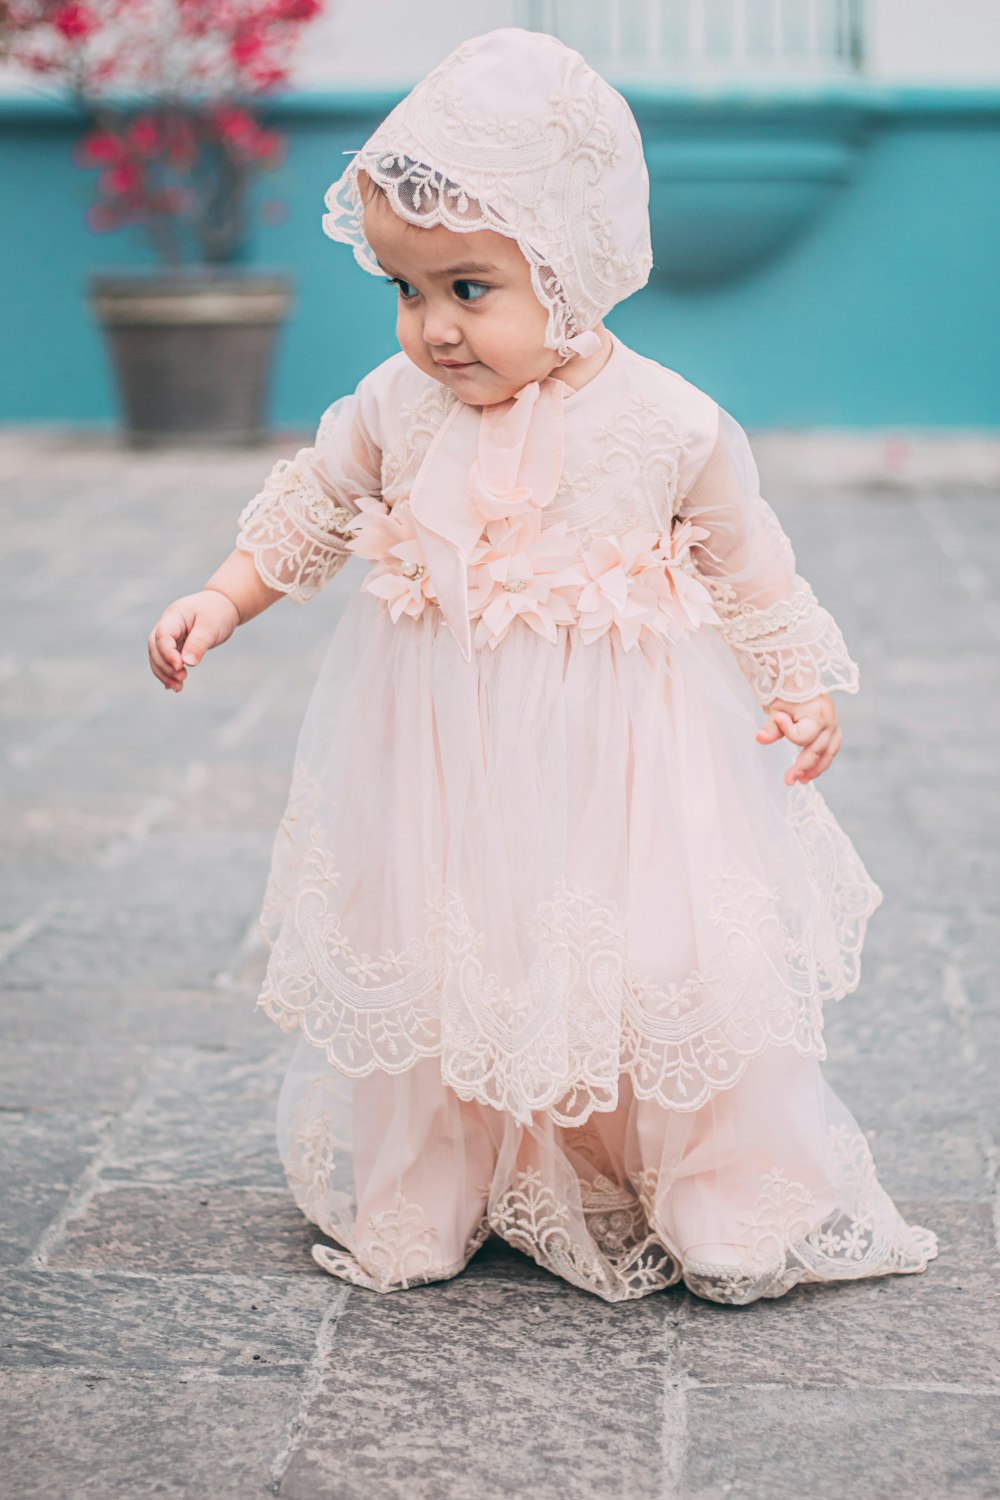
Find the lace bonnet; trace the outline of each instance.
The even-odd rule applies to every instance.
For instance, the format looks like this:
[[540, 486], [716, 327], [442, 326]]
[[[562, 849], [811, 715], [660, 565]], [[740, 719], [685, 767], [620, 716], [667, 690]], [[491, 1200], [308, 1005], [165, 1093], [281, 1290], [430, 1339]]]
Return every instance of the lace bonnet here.
[[363, 234], [363, 203], [356, 179], [360, 167], [383, 189], [396, 213], [413, 224], [462, 232], [489, 229], [514, 239], [529, 265], [534, 292], [549, 314], [543, 343], [567, 358], [594, 350], [598, 336], [589, 332], [614, 305], [647, 283], [652, 264], [648, 207], [649, 183], [639, 131], [627, 102], [573, 50], [549, 34], [503, 27], [463, 43], [426, 76], [386, 117], [325, 194], [324, 230], [332, 239], [351, 244], [357, 262], [372, 275], [385, 276]]

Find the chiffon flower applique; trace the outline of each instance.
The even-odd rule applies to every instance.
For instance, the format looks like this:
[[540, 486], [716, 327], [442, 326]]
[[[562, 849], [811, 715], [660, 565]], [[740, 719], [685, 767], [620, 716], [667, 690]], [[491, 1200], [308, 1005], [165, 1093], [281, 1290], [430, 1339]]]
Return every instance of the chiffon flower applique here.
[[403, 614], [419, 616], [426, 605], [437, 598], [425, 564], [408, 501], [400, 500], [390, 508], [382, 500], [369, 496], [357, 496], [359, 514], [352, 525], [356, 535], [347, 544], [347, 549], [375, 563], [363, 580], [362, 587], [386, 601], [393, 623]]
[[558, 624], [573, 624], [576, 618], [573, 597], [584, 576], [573, 565], [573, 547], [567, 540], [567, 523], [561, 522], [543, 529], [540, 510], [535, 509], [509, 519], [499, 518], [488, 521], [468, 560], [469, 614], [476, 622], [474, 642], [477, 648], [487, 644], [494, 650], [517, 617], [549, 641], [556, 642]]
[[618, 631], [625, 649], [629, 649], [648, 631], [658, 634], [666, 634], [660, 610], [670, 602], [662, 562], [655, 551], [659, 533], [635, 528], [620, 535], [611, 534], [598, 538], [582, 551], [580, 558], [585, 576], [577, 601], [579, 627], [585, 642], [590, 643], [613, 629]]
[[709, 537], [711, 533], [688, 520], [675, 524], [669, 532], [661, 534], [655, 554], [665, 567], [664, 575], [672, 602], [672, 617], [683, 633], [703, 625], [721, 624], [721, 620], [712, 595], [705, 583], [696, 576], [696, 567], [690, 551], [692, 545]]
[[704, 622], [717, 619], [708, 589], [693, 575], [694, 565], [689, 556], [690, 542], [709, 533], [686, 522], [669, 535], [634, 527], [620, 535], [610, 534], [594, 541], [580, 556], [588, 578], [578, 597], [579, 627], [586, 643], [594, 640], [616, 628], [625, 649], [631, 649], [647, 632], [673, 640]]

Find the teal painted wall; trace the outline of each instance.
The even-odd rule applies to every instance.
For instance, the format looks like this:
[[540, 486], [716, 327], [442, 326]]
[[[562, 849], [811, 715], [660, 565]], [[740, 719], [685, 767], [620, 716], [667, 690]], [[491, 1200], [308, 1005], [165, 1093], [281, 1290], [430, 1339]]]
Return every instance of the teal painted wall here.
[[[658, 277], [606, 320], [624, 340], [703, 386], [751, 427], [1000, 427], [1000, 93], [873, 92], [855, 124], [853, 165], [803, 231], [763, 265], [726, 283], [706, 287], [666, 285]], [[96, 236], [84, 226], [92, 179], [69, 161], [79, 126], [68, 108], [0, 100], [0, 178], [4, 194], [4, 303], [0, 329], [0, 421], [111, 424], [116, 418], [115, 391], [99, 330], [91, 324], [81, 290], [86, 272], [154, 264], [139, 230]], [[283, 225], [255, 227], [244, 259], [251, 264], [292, 271], [298, 287], [294, 315], [280, 336], [270, 412], [275, 425], [309, 428], [325, 405], [355, 384], [367, 369], [394, 351], [394, 289], [359, 270], [348, 247], [330, 242], [319, 227], [325, 189], [393, 101], [393, 96], [293, 97], [272, 106], [272, 115], [292, 136], [288, 160], [260, 183], [260, 198], [281, 197], [290, 211]], [[758, 127], [765, 107], [770, 142], [790, 138], [799, 127], [793, 102], [751, 96], [705, 99], [648, 95], [632, 99], [645, 136], [675, 144], [710, 133], [722, 162]], [[723, 212], [731, 182], [722, 168], [704, 188]]]

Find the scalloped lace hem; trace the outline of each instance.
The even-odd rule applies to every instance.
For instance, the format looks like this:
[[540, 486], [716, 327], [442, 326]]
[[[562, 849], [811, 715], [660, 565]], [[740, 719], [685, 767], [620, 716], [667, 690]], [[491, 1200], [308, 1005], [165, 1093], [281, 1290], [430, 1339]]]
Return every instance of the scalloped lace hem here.
[[[809, 920], [795, 929], [781, 919], [779, 892], [734, 869], [719, 875], [709, 910], [721, 938], [711, 963], [666, 988], [634, 970], [626, 957], [626, 919], [614, 903], [563, 881], [537, 914], [533, 946], [536, 958], [518, 994], [509, 996], [482, 965], [483, 936], [475, 930], [458, 891], [445, 891], [429, 902], [426, 934], [399, 951], [372, 956], [352, 949], [329, 902], [337, 877], [326, 852], [314, 846], [297, 872], [295, 893], [282, 893], [280, 873], [272, 872], [259, 929], [273, 950], [257, 1006], [286, 1033], [298, 1030], [341, 1072], [352, 1077], [408, 1071], [420, 1058], [441, 1057], [441, 1078], [461, 1099], [490, 1105], [525, 1125], [539, 1112], [561, 1125], [577, 1125], [618, 1105], [620, 1075], [627, 1074], [637, 1097], [689, 1112], [741, 1079], [750, 1061], [772, 1045], [789, 1045], [802, 1055], [824, 1059], [823, 1007], [857, 989], [867, 922], [884, 898], [813, 784], [799, 782], [789, 789], [788, 812], [817, 898]], [[442, 1041], [442, 1015], [450, 1035], [462, 1043]]]
[[[936, 1232], [905, 1221], [877, 1179], [871, 1148], [861, 1131], [834, 1124], [826, 1131], [832, 1182], [840, 1201], [834, 1212], [824, 1212], [815, 1193], [777, 1167], [766, 1174], [752, 1210], [734, 1226], [739, 1242], [679, 1249], [657, 1220], [658, 1171], [650, 1168], [634, 1183], [620, 1187], [601, 1177], [582, 1198], [583, 1233], [567, 1207], [534, 1167], [518, 1172], [476, 1224], [460, 1257], [443, 1265], [435, 1260], [436, 1231], [421, 1205], [398, 1192], [392, 1205], [369, 1220], [361, 1243], [346, 1223], [319, 1209], [321, 1192], [297, 1200], [306, 1216], [338, 1244], [332, 1247], [316, 1243], [310, 1252], [317, 1264], [334, 1276], [373, 1291], [389, 1293], [457, 1276], [492, 1232], [553, 1274], [610, 1302], [633, 1300], [681, 1283], [705, 1300], [734, 1306], [781, 1297], [797, 1285], [923, 1272], [940, 1251]], [[300, 1160], [294, 1153], [289, 1163], [289, 1181], [295, 1186]]]

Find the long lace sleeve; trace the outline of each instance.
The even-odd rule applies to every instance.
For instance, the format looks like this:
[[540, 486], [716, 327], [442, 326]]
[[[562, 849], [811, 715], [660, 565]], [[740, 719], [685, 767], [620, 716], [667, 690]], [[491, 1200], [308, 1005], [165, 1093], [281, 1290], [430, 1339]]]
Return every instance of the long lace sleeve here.
[[691, 557], [714, 602], [721, 620], [720, 633], [730, 646], [762, 709], [777, 697], [798, 703], [832, 690], [857, 693], [860, 669], [850, 656], [838, 624], [817, 599], [812, 587], [797, 571], [793, 547], [770, 504], [761, 496], [756, 465], [744, 429], [720, 407], [716, 443], [680, 505], [679, 516], [707, 530], [709, 536], [692, 545]]
[[259, 493], [246, 506], [239, 517], [236, 547], [251, 554], [260, 577], [269, 585], [301, 603], [312, 597], [354, 554], [345, 546], [351, 539], [350, 521], [359, 513], [358, 496], [379, 494], [381, 454], [372, 433], [363, 380], [356, 391], [335, 401], [322, 415], [313, 446], [301, 448], [293, 458], [277, 460]]

